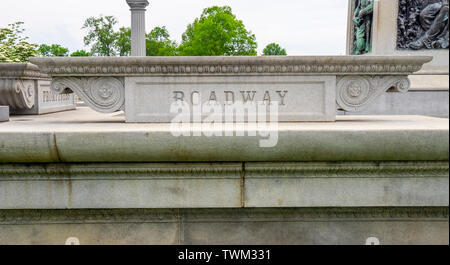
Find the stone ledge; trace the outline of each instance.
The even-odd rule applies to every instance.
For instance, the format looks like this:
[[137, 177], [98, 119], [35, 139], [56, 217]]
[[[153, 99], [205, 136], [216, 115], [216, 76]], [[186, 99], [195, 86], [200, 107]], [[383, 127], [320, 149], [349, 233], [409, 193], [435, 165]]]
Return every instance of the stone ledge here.
[[206, 56], [188, 57], [107, 57], [73, 58], [43, 58], [35, 57], [29, 59], [32, 63], [38, 65], [41, 71], [54, 77], [61, 76], [134, 76], [183, 74], [190, 75], [218, 75], [281, 74], [312, 74], [331, 75], [366, 74], [371, 75], [375, 74], [407, 75], [420, 70], [423, 64], [432, 61], [433, 56], [242, 56], [228, 57]]
[[[98, 114], [86, 108], [79, 108], [78, 110], [39, 116], [13, 116], [11, 122], [0, 124], [0, 163], [39, 163], [64, 162], [68, 163], [87, 162], [251, 162], [328, 161], [449, 161], [449, 126], [448, 119], [433, 118], [418, 116], [339, 116], [337, 123], [280, 123], [278, 145], [272, 148], [259, 148], [260, 137], [174, 137], [170, 131], [170, 124], [125, 124], [123, 115], [117, 114]], [[195, 125], [194, 131], [198, 129], [200, 125]]]
[[112, 209], [157, 208], [257, 208], [316, 207], [414, 207], [449, 206], [449, 162], [412, 162], [290, 163], [241, 163], [219, 164], [89, 164], [0, 164], [0, 209]]
[[0, 210], [0, 225], [14, 224], [18, 225], [41, 224], [78, 224], [101, 223], [121, 223], [125, 222], [136, 223], [176, 223], [181, 221], [186, 222], [237, 222], [258, 222], [277, 221], [282, 222], [305, 221], [347, 221], [351, 220], [386, 221], [421, 221], [433, 219], [437, 221], [449, 221], [449, 207], [390, 207], [386, 208], [376, 207], [368, 208], [363, 208], [256, 208], [244, 209], [240, 208], [220, 209], [101, 209], [43, 210]]

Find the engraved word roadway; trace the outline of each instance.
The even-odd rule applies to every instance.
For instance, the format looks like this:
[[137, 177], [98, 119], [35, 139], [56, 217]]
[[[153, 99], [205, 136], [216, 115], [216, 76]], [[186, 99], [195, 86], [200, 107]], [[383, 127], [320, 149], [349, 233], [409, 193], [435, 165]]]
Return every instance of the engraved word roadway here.
[[[244, 104], [250, 102], [255, 102], [256, 96], [259, 93], [256, 91], [239, 91], [242, 97], [242, 101]], [[232, 91], [224, 91], [225, 104], [234, 104], [236, 101], [236, 94]], [[190, 93], [189, 99], [191, 104], [196, 105], [200, 104], [201, 94], [199, 91], [194, 91]], [[285, 106], [285, 98], [288, 93], [287, 89], [283, 91], [276, 91], [279, 101], [277, 101], [280, 106]], [[182, 91], [173, 91], [173, 99], [176, 101], [185, 101], [185, 93]], [[260, 101], [269, 104], [272, 102], [273, 96], [269, 91], [265, 91]], [[216, 91], [211, 91], [209, 94], [209, 101], [218, 101], [218, 99]]]
[[182, 76], [178, 77], [134, 77], [126, 78], [127, 89], [125, 91], [127, 98], [125, 105], [127, 122], [161, 122], [170, 123], [174, 117], [173, 112], [169, 111], [172, 107], [172, 103], [186, 103], [190, 108], [207, 104], [220, 106], [224, 109], [234, 105], [257, 105], [268, 108], [272, 105], [277, 103], [279, 110], [278, 120], [283, 122], [300, 121], [335, 121], [336, 111], [336, 78], [328, 76], [235, 76], [213, 76], [191, 77]]

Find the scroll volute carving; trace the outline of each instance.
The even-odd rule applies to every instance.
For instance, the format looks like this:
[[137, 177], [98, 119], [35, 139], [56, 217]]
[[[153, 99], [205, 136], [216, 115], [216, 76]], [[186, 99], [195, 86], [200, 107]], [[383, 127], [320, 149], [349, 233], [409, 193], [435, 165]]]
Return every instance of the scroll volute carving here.
[[55, 93], [70, 93], [74, 92], [88, 105], [95, 110], [102, 113], [112, 113], [120, 110], [124, 110], [125, 96], [124, 82], [123, 78], [109, 77], [85, 77], [81, 78], [73, 77], [54, 77], [51, 88]]
[[31, 109], [35, 106], [36, 92], [36, 82], [33, 80], [11, 79], [0, 79], [0, 105], [6, 105], [10, 107], [10, 109], [25, 110]]
[[355, 112], [361, 111], [365, 109], [382, 94], [390, 90], [397, 92], [407, 92], [410, 87], [410, 82], [407, 76], [377, 76], [373, 77], [369, 76], [346, 76], [338, 78], [336, 98], [339, 108], [344, 111]]

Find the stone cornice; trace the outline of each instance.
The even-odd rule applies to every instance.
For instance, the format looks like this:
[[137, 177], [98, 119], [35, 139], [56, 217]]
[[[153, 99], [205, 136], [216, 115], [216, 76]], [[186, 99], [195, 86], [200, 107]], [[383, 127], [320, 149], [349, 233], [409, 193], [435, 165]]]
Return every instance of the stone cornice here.
[[0, 78], [3, 79], [49, 79], [49, 76], [45, 74], [40, 72], [38, 66], [32, 64], [26, 63], [0, 63]]
[[149, 4], [150, 3], [146, 0], [127, 0], [127, 4], [130, 6], [131, 10], [145, 10], [145, 9]]
[[235, 179], [244, 174], [250, 179], [297, 178], [305, 179], [310, 178], [345, 178], [439, 178], [448, 178], [449, 166], [448, 162], [440, 161], [415, 161], [413, 162], [358, 162], [336, 163], [299, 162], [295, 163], [243, 163], [203, 164], [178, 164], [156, 163], [145, 164], [141, 163], [119, 164], [72, 164], [68, 167], [57, 164], [35, 165], [24, 167], [19, 164], [11, 164], [0, 165], [0, 181], [47, 181], [56, 180], [60, 181], [91, 180], [158, 180], [221, 179]]
[[425, 207], [379, 208], [286, 208], [270, 209], [266, 208], [244, 209], [109, 209], [63, 210], [0, 210], [0, 225], [15, 224], [78, 224], [101, 223], [119, 223], [128, 222], [151, 223], [175, 223], [180, 222], [180, 215], [183, 215], [183, 221], [188, 223], [217, 221], [224, 222], [236, 222], [237, 218], [244, 222], [266, 222], [270, 220], [280, 222], [305, 221], [339, 221], [358, 220], [375, 221], [379, 220], [394, 221], [406, 220], [411, 221], [431, 220], [440, 221], [448, 221], [449, 215], [448, 207]]
[[141, 76], [164, 75], [273, 75], [308, 75], [312, 74], [317, 75], [408, 75], [420, 70], [423, 64], [432, 60], [432, 56], [288, 56], [286, 57], [99, 57], [77, 58], [30, 58], [31, 62], [39, 66], [41, 71], [52, 76]]

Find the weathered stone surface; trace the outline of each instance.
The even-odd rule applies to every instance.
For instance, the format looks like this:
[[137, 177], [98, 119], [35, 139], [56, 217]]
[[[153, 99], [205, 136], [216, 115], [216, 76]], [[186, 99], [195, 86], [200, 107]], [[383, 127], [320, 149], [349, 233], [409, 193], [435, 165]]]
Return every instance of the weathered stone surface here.
[[[0, 167], [0, 209], [84, 209], [145, 208], [225, 208], [241, 206], [240, 176], [241, 164], [200, 164], [196, 165], [188, 164], [158, 164], [112, 165], [108, 164], [82, 165], [56, 165], [37, 166], [23, 167], [19, 165], [4, 166]], [[33, 186], [33, 190], [25, 191], [29, 186]]]
[[7, 106], [0, 106], [0, 122], [9, 121], [9, 107]]
[[71, 110], [75, 109], [75, 96], [72, 94], [57, 94], [50, 90], [51, 78], [40, 72], [36, 65], [19, 63], [0, 63], [0, 105], [9, 105], [11, 114], [42, 114], [67, 110]]
[[357, 208], [339, 209], [335, 208], [259, 209], [224, 209], [110, 210], [18, 210], [10, 211], [0, 210], [0, 244], [48, 244], [63, 245], [68, 238], [76, 237], [82, 245], [127, 244], [182, 244], [186, 245], [197, 244], [219, 244], [223, 245], [234, 244], [252, 244], [271, 245], [298, 244], [327, 245], [339, 244], [364, 245], [369, 237], [376, 237], [382, 245], [438, 244], [447, 245], [449, 241], [448, 207], [408, 208], [396, 208]]
[[281, 164], [275, 163], [246, 163], [245, 186], [245, 206], [250, 207], [340, 207], [409, 206], [447, 206], [449, 202], [448, 195], [449, 191], [448, 163], [424, 163], [420, 162], [394, 163], [353, 163], [319, 164], [285, 163]]
[[67, 209], [162, 208], [229, 208], [244, 207], [248, 208], [281, 207], [386, 207], [417, 206], [424, 207], [449, 206], [449, 169], [448, 162], [398, 162], [284, 163], [247, 163], [179, 164], [156, 163], [138, 164], [62, 164], [30, 165], [22, 164], [0, 165], [0, 209]]
[[[260, 137], [247, 136], [239, 137], [175, 137], [171, 132], [170, 124], [124, 124], [124, 117], [116, 114], [99, 115], [86, 107], [77, 110], [34, 117], [28, 121], [11, 119], [12, 122], [0, 124], [0, 162], [6, 163], [23, 162], [172, 162], [262, 161], [382, 161], [397, 160], [406, 161], [435, 160], [449, 160], [449, 120], [416, 116], [340, 116], [336, 123], [279, 123], [278, 144], [272, 148], [259, 148]], [[200, 130], [200, 126], [193, 126], [194, 131]], [[226, 130], [234, 130], [227, 127]]]
[[[128, 122], [168, 122], [170, 116], [167, 110], [175, 96], [169, 94], [178, 91], [187, 95], [196, 89], [194, 85], [207, 94], [213, 90], [219, 94], [228, 91], [238, 93], [244, 90], [253, 93], [275, 93], [287, 91], [287, 96], [290, 101], [281, 113], [279, 121], [330, 121], [336, 107], [348, 111], [360, 111], [370, 105], [372, 101], [387, 91], [407, 92], [410, 86], [408, 75], [420, 70], [423, 64], [430, 61], [431, 57], [406, 56], [398, 57], [364, 56], [305, 56], [301, 57], [138, 57], [120, 58], [32, 58], [31, 61], [39, 66], [45, 73], [53, 77], [52, 89], [59, 93], [74, 91], [91, 107], [100, 112], [110, 113], [121, 110], [125, 111]], [[318, 104], [326, 109], [318, 112], [316, 108]], [[304, 98], [298, 104], [296, 96]], [[202, 95], [202, 100], [209, 100], [208, 96]], [[335, 89], [335, 99], [330, 99], [333, 95]], [[336, 83], [330, 82], [335, 77]]]
[[429, 90], [413, 90], [405, 94], [391, 93], [386, 93], [375, 100], [373, 104], [362, 112], [343, 112], [338, 114], [353, 115], [422, 115], [445, 118], [449, 118], [449, 90], [443, 90], [431, 91]]

